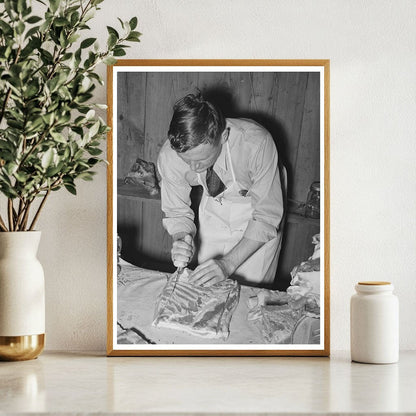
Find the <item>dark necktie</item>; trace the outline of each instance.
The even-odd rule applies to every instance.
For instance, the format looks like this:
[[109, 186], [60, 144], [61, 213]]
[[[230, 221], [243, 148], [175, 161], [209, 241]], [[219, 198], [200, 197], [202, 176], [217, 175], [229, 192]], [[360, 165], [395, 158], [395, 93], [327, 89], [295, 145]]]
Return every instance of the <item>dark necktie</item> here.
[[225, 190], [225, 186], [224, 184], [216, 173], [213, 169], [213, 166], [212, 166], [206, 170], [206, 181], [208, 192], [212, 197], [215, 197], [221, 193]]

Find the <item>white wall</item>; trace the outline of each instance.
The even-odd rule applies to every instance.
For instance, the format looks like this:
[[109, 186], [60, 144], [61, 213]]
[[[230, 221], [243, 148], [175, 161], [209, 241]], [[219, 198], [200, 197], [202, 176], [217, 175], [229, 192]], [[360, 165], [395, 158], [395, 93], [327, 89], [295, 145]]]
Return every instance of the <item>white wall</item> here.
[[[143, 32], [142, 43], [132, 46], [126, 58], [255, 58], [264, 59], [315, 58], [331, 60], [331, 346], [333, 350], [349, 348], [349, 300], [357, 280], [388, 280], [394, 283], [401, 306], [401, 349], [416, 349], [416, 190], [416, 25], [416, 2], [412, 0], [321, 0], [309, 1], [256, 0], [199, 1], [191, 0], [156, 0], [126, 1], [106, 0], [91, 27], [103, 44], [106, 38], [106, 25], [117, 25], [116, 16], [125, 20], [137, 14], [139, 20], [139, 30]], [[79, 185], [77, 198], [63, 191], [51, 197], [38, 227], [44, 232], [39, 255], [46, 272], [47, 318], [47, 350], [105, 350], [106, 332], [106, 190], [105, 168], [101, 167], [95, 183], [84, 182]], [[104, 87], [97, 94], [97, 102], [105, 102], [106, 92]]]

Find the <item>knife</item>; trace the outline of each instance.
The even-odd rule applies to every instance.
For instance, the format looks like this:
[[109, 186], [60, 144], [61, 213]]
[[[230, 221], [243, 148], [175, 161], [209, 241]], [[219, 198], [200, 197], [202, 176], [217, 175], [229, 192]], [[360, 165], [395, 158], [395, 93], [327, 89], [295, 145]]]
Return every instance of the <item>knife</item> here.
[[[180, 266], [176, 268], [178, 269], [176, 270], [178, 277], [178, 279], [183, 272], [186, 266], [186, 263], [184, 266]], [[190, 244], [192, 242], [192, 238], [189, 234], [185, 236], [183, 240], [184, 241]]]

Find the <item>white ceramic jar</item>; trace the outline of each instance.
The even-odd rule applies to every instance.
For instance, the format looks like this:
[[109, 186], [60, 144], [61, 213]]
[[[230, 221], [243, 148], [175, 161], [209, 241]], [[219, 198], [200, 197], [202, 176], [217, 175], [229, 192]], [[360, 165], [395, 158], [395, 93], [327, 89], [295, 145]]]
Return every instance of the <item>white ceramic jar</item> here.
[[351, 343], [351, 357], [352, 361], [367, 363], [382, 364], [394, 363], [398, 361], [399, 355], [399, 310], [398, 299], [393, 293], [394, 286], [389, 282], [385, 282], [370, 281], [368, 282], [359, 282], [355, 287], [357, 293], [352, 296], [350, 305]]

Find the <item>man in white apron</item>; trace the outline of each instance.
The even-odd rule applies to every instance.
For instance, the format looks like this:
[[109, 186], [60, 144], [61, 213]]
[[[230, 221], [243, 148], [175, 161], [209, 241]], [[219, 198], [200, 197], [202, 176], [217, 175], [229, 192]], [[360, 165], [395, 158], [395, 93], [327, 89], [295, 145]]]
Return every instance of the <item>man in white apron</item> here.
[[251, 120], [239, 119], [224, 119], [218, 109], [198, 95], [187, 95], [175, 105], [167, 140], [161, 149], [158, 160], [158, 167], [161, 178], [161, 191], [162, 209], [165, 213], [164, 226], [173, 239], [172, 259], [176, 267], [187, 266], [194, 253], [196, 231], [190, 197], [191, 187], [200, 184], [204, 190], [199, 208], [198, 253], [198, 266], [189, 278], [199, 285], [211, 285], [230, 277], [247, 284], [266, 286], [272, 284], [275, 278], [281, 243], [280, 225], [283, 214], [283, 201], [276, 147], [270, 134], [261, 126]]

